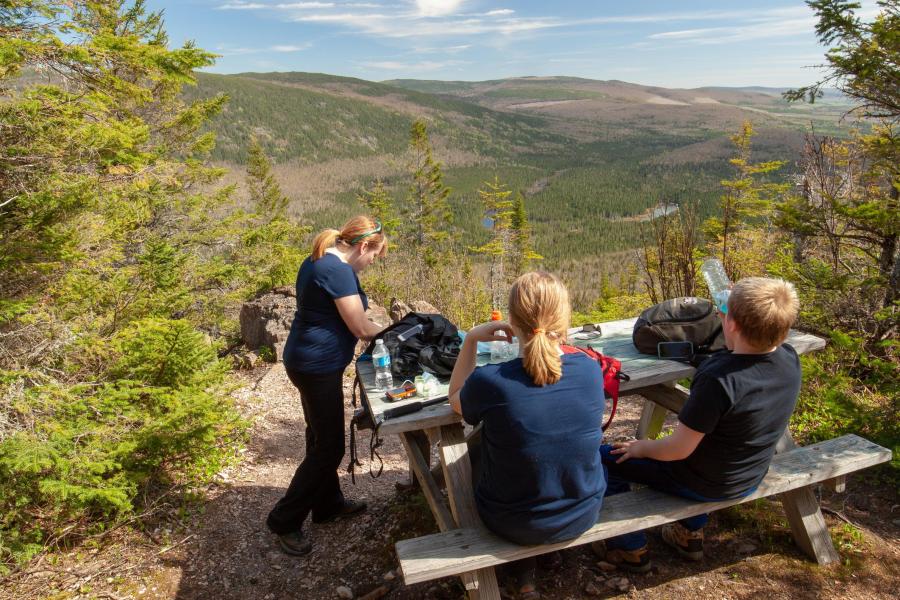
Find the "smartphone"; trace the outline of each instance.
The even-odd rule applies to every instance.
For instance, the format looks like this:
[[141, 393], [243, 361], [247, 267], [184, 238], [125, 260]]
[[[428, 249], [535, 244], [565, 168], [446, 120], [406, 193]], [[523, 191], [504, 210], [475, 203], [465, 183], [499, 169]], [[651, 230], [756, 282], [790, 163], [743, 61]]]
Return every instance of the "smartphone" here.
[[404, 386], [387, 390], [385, 395], [388, 402], [391, 402], [413, 396], [416, 392], [416, 387], [411, 384], [405, 384]]
[[658, 353], [658, 357], [664, 359], [687, 361], [693, 357], [694, 353], [693, 344], [689, 341], [677, 341], [675, 342], [659, 342], [657, 346]]

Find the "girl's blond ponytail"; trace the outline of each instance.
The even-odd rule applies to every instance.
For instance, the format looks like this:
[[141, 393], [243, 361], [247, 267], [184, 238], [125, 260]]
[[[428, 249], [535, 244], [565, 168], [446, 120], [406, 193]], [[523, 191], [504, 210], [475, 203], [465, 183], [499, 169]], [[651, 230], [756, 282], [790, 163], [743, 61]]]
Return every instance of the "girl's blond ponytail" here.
[[522, 332], [523, 366], [536, 385], [546, 385], [558, 382], [562, 374], [562, 365], [559, 353], [559, 343], [564, 340], [568, 329], [571, 311], [568, 293], [561, 281], [553, 275], [545, 272], [531, 272], [523, 275], [514, 282], [510, 290], [509, 309], [511, 323]]

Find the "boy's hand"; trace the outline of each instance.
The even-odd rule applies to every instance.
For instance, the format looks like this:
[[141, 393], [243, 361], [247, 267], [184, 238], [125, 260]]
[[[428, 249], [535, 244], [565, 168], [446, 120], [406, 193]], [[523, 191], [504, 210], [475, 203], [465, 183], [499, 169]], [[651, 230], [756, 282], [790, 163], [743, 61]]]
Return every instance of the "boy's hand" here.
[[[475, 326], [466, 333], [466, 340], [471, 339], [476, 342], [503, 341], [510, 341], [514, 335], [512, 330], [508, 323], [501, 321], [491, 321]], [[498, 335], [499, 331], [505, 333], [505, 337]]]
[[610, 453], [621, 456], [615, 463], [617, 464], [621, 463], [631, 458], [642, 458], [646, 457], [645, 450], [650, 440], [632, 440], [613, 444], [614, 449]]

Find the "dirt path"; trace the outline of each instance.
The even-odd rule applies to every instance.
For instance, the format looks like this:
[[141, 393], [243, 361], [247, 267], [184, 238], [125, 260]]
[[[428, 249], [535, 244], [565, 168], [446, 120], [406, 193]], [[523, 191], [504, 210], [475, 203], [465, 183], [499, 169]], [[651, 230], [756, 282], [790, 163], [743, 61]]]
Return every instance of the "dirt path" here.
[[[326, 525], [306, 525], [315, 549], [309, 556], [298, 559], [282, 555], [264, 524], [266, 514], [288, 483], [303, 453], [303, 426], [298, 397], [280, 365], [248, 373], [246, 386], [237, 393], [239, 404], [254, 423], [242, 463], [220, 474], [221, 483], [208, 489], [206, 500], [185, 515], [176, 515], [143, 534], [128, 530], [99, 548], [81, 547], [34, 566], [29, 574], [0, 589], [0, 598], [118, 599], [336, 599], [349, 592], [357, 599], [367, 594], [395, 600], [463, 598], [463, 589], [455, 577], [406, 588], [396, 573], [393, 542], [437, 530], [421, 495], [396, 492], [394, 483], [406, 479], [406, 460], [396, 437], [386, 438], [382, 451], [384, 474], [376, 480], [368, 475], [368, 431], [358, 441], [364, 465], [353, 486], [346, 472], [341, 477], [346, 496], [368, 500], [369, 512], [350, 520]], [[826, 504], [863, 528], [863, 534], [836, 518], [828, 517], [846, 564], [822, 570], [806, 561], [792, 543], [778, 503], [763, 501], [714, 514], [707, 530], [706, 559], [700, 564], [687, 564], [668, 553], [656, 535], [651, 535], [654, 569], [642, 576], [602, 572], [589, 550], [580, 547], [563, 552], [563, 565], [552, 573], [540, 573], [538, 584], [548, 599], [624, 596], [658, 599], [678, 597], [746, 599], [845, 598], [892, 598], [900, 580], [900, 509], [892, 493], [858, 479], [850, 481], [848, 494], [826, 497]], [[625, 397], [609, 438], [616, 439], [634, 431], [639, 413], [639, 399]]]

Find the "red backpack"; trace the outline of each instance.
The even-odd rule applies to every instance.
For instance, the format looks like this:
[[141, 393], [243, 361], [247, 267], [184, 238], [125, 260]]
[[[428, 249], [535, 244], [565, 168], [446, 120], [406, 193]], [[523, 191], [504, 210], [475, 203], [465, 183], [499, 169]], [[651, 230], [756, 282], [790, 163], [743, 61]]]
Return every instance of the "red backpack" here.
[[561, 344], [560, 347], [564, 354], [583, 353], [600, 364], [603, 375], [603, 387], [605, 392], [612, 400], [612, 405], [610, 415], [605, 424], [601, 425], [604, 432], [609, 426], [613, 419], [617, 409], [620, 385], [621, 382], [630, 380], [630, 376], [621, 371], [621, 362], [615, 358], [603, 355], [592, 348], [584, 348]]

